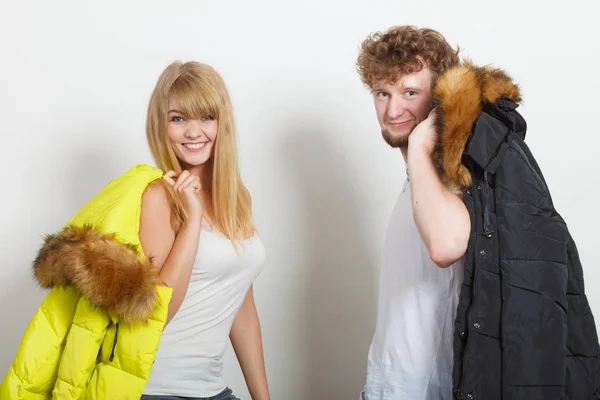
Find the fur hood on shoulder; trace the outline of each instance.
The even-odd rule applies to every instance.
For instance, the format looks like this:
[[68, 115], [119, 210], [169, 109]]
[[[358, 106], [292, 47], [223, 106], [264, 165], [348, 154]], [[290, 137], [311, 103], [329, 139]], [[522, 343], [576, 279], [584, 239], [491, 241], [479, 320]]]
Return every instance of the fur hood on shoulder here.
[[467, 60], [462, 64], [447, 71], [437, 80], [434, 90], [434, 100], [436, 104], [436, 129], [439, 136], [436, 149], [434, 153], [434, 160], [440, 169], [444, 179], [449, 186], [456, 188], [469, 188], [471, 184], [471, 176], [467, 168], [461, 164], [463, 152], [472, 131], [473, 126], [485, 104], [493, 104], [502, 98], [507, 98], [516, 103], [520, 103], [521, 97], [519, 88], [504, 71], [489, 66], [477, 67]]
[[129, 323], [147, 320], [153, 312], [157, 299], [156, 285], [161, 285], [157, 270], [149, 260], [142, 257], [133, 246], [126, 245], [118, 241], [114, 235], [101, 234], [90, 227], [68, 227], [59, 233], [47, 236], [33, 266], [34, 276], [42, 287], [47, 288], [72, 285], [88, 298], [91, 303], [112, 313], [124, 322]]

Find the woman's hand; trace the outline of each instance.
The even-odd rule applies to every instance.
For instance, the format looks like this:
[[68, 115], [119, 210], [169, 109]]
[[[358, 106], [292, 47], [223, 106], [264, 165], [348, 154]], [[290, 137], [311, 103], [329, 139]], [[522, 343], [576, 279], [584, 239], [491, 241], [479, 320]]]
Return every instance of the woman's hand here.
[[201, 201], [198, 195], [201, 189], [201, 184], [198, 177], [190, 174], [186, 169], [177, 177], [173, 170], [167, 172], [164, 178], [169, 184], [171, 184], [182, 200], [185, 210], [189, 217], [194, 218], [201, 218], [203, 213], [203, 209]]

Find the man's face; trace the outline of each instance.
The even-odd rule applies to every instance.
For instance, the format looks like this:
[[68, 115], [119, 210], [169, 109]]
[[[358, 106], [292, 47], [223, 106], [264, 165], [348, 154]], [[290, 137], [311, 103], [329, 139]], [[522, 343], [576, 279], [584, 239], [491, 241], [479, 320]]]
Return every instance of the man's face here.
[[382, 134], [386, 142], [391, 146], [395, 148], [407, 147], [409, 135], [417, 125], [427, 117], [431, 109], [432, 95], [432, 71], [424, 66], [420, 71], [400, 76], [396, 83], [392, 85], [388, 81], [384, 80], [374, 83], [372, 91], [378, 120], [382, 130]]

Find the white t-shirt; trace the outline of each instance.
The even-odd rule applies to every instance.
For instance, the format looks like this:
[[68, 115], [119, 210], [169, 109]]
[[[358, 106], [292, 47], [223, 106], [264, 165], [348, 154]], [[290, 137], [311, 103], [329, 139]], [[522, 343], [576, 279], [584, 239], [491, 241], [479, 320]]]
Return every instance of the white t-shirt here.
[[429, 253], [418, 232], [413, 216], [409, 184], [407, 179], [391, 216], [384, 245], [383, 263], [380, 273], [377, 321], [375, 333], [369, 350], [367, 380], [364, 392], [366, 400], [452, 400], [453, 339], [454, 322], [463, 272], [463, 258], [448, 268], [440, 268], [431, 261]]
[[235, 317], [244, 300], [250, 286], [262, 269], [265, 258], [265, 250], [257, 233], [251, 238], [240, 242], [241, 251], [238, 255], [230, 241], [219, 233], [202, 229], [198, 251], [193, 267], [187, 292], [180, 308], [163, 332], [158, 350], [144, 394], [192, 397], [211, 397], [223, 391], [227, 387], [222, 377], [223, 355], [229, 340], [229, 334]]

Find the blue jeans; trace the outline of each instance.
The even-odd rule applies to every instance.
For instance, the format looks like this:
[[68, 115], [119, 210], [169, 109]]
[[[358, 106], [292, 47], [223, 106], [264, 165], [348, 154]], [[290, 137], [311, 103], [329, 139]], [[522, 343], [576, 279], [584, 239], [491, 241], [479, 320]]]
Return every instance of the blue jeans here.
[[232, 394], [232, 390], [227, 387], [224, 391], [215, 396], [210, 397], [206, 398], [202, 397], [187, 397], [175, 396], [153, 395], [142, 395], [141, 400], [241, 400]]

